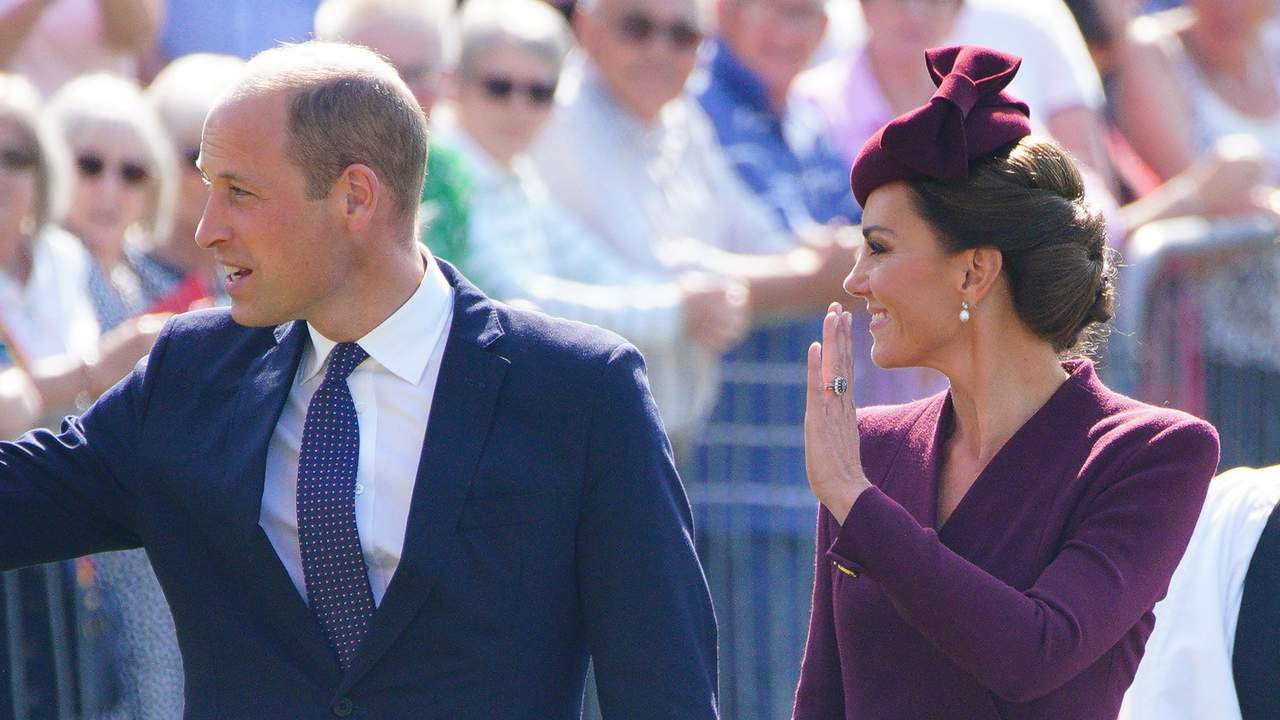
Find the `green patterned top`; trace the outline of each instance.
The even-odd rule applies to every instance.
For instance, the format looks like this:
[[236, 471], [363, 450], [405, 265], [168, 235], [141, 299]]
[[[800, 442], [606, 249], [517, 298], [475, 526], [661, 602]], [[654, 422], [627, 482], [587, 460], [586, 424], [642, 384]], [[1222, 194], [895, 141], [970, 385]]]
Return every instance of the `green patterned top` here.
[[468, 230], [468, 219], [473, 185], [465, 167], [455, 151], [432, 140], [429, 149], [426, 180], [422, 195], [420, 239], [435, 256], [457, 266], [465, 261]]

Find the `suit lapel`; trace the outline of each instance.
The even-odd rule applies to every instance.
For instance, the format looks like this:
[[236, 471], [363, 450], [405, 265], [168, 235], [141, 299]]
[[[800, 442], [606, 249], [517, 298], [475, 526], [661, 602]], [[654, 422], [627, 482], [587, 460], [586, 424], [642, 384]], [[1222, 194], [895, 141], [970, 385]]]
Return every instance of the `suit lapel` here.
[[343, 694], [376, 663], [405, 630], [440, 579], [453, 552], [455, 529], [491, 424], [496, 403], [509, 361], [489, 348], [503, 334], [493, 304], [445, 263], [439, 265], [455, 289], [454, 315], [439, 374], [413, 492], [401, 559], [371, 626], [336, 694]]
[[259, 522], [269, 442], [293, 384], [305, 342], [306, 330], [303, 322], [293, 322], [276, 328], [273, 344], [255, 359], [231, 392], [232, 399], [224, 414], [228, 419], [222, 450], [213, 454], [223, 464], [212, 483], [189, 494], [192, 514], [231, 568], [240, 573], [247, 591], [257, 596], [253, 602], [295, 656], [309, 663], [308, 670], [328, 682], [336, 682], [339, 668], [317, 623], [296, 589]]

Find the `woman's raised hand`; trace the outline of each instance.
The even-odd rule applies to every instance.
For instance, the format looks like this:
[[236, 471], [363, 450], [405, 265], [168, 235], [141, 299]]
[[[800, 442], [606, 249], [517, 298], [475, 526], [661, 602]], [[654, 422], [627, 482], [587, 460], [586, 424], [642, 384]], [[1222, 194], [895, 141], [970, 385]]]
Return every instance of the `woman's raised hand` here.
[[832, 303], [824, 320], [822, 342], [813, 342], [808, 352], [807, 395], [805, 426], [806, 469], [811, 488], [818, 500], [842, 523], [856, 499], [869, 485], [862, 469], [857, 421], [857, 410], [852, 393], [853, 364], [851, 338], [852, 315], [838, 303]]

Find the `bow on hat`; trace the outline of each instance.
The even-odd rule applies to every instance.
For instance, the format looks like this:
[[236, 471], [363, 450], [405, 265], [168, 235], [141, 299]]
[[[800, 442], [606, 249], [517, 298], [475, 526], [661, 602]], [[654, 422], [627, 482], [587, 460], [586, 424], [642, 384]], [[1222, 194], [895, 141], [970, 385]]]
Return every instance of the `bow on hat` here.
[[919, 176], [955, 181], [967, 177], [970, 161], [1031, 134], [1028, 105], [1003, 91], [1019, 70], [1021, 59], [1010, 54], [975, 46], [954, 46], [925, 51], [926, 65], [937, 89], [927, 104], [906, 113], [886, 125], [864, 145], [851, 170], [851, 185], [858, 202], [863, 206], [873, 190], [887, 183]]

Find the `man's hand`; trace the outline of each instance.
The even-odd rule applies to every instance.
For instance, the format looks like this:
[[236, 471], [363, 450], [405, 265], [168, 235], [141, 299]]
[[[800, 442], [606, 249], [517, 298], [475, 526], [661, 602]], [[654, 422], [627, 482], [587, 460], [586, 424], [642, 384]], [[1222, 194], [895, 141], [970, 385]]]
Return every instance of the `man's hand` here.
[[687, 336], [710, 351], [717, 354], [723, 353], [743, 337], [750, 325], [750, 311], [747, 286], [739, 280], [699, 274], [686, 274], [677, 280], [683, 294], [684, 323]]

